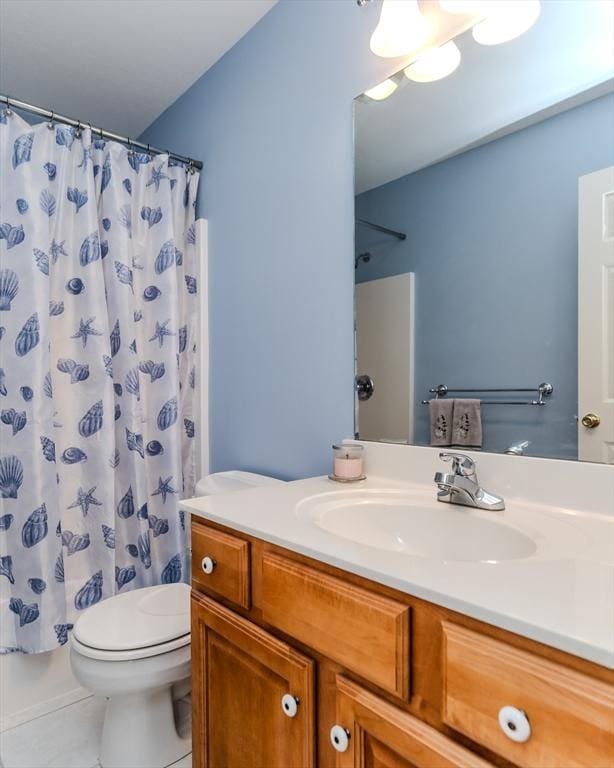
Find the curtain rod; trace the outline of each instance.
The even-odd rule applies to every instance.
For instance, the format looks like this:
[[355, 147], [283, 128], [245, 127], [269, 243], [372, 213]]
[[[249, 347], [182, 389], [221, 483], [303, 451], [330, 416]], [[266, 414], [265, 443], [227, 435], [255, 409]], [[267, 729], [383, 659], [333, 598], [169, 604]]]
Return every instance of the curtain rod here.
[[0, 102], [6, 104], [7, 109], [15, 108], [78, 128], [90, 128], [92, 132], [99, 134], [101, 138], [106, 138], [133, 147], [142, 149], [151, 154], [167, 154], [171, 157], [201, 171], [203, 167], [203, 162], [165, 150], [158, 149], [150, 145], [111, 132], [94, 126], [87, 122], [80, 121], [22, 101], [0, 94]]
[[356, 223], [379, 232], [392, 236], [400, 240], [406, 240], [406, 234], [365, 220], [364, 219], [356, 218]]

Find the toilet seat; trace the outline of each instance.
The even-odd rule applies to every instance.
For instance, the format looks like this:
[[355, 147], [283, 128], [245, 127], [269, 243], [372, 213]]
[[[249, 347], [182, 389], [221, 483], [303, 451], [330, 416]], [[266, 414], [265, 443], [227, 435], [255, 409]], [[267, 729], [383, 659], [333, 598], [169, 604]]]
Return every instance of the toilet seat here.
[[162, 644], [127, 650], [108, 650], [91, 647], [81, 642], [73, 635], [71, 637], [71, 645], [74, 650], [80, 654], [89, 658], [104, 661], [128, 661], [149, 658], [173, 651], [190, 644], [190, 634], [188, 634]]
[[89, 608], [75, 623], [71, 640], [76, 651], [82, 655], [101, 660], [127, 660], [151, 657], [163, 654], [189, 644], [190, 640], [189, 586], [183, 583], [174, 583], [145, 588], [113, 596]]

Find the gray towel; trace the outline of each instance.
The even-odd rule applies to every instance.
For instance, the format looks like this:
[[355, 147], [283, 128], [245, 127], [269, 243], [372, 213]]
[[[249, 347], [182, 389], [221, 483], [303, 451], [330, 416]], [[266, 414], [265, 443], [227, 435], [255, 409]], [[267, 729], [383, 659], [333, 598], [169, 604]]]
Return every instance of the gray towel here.
[[480, 400], [474, 399], [454, 399], [452, 437], [451, 444], [455, 446], [473, 447], [482, 448], [482, 436], [481, 407]]
[[452, 433], [453, 413], [454, 399], [440, 399], [436, 398], [429, 401], [431, 436], [431, 446], [446, 447], [452, 445]]

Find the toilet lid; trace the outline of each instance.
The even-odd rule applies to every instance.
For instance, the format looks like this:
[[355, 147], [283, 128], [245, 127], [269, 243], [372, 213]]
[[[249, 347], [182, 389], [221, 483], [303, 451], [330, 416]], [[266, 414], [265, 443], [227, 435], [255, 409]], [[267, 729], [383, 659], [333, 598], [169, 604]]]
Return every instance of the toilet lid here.
[[111, 651], [123, 651], [156, 646], [190, 634], [190, 610], [189, 605], [190, 587], [183, 583], [174, 583], [139, 589], [113, 596], [89, 608], [75, 623], [73, 634], [79, 642], [92, 648]]

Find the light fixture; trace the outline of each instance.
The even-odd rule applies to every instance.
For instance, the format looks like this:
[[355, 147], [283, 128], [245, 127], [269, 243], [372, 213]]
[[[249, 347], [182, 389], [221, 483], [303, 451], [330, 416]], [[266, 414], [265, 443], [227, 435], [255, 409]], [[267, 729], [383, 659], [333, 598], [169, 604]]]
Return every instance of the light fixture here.
[[439, 4], [442, 10], [451, 14], [476, 15], [486, 16], [495, 12], [497, 6], [501, 0], [439, 0]]
[[430, 26], [428, 22], [421, 14], [417, 0], [383, 0], [382, 8], [379, 22], [370, 39], [370, 47], [373, 53], [381, 57], [390, 58], [406, 55], [422, 45], [429, 32]]
[[365, 91], [364, 95], [376, 101], [381, 101], [389, 97], [398, 88], [398, 83], [391, 79], [387, 79], [372, 88]]
[[512, 40], [527, 31], [537, 20], [540, 14], [540, 0], [498, 0], [485, 19], [473, 27], [472, 34], [475, 41], [483, 45], [496, 45]]
[[430, 48], [423, 52], [419, 58], [406, 68], [404, 72], [407, 78], [418, 83], [426, 83], [435, 81], [444, 78], [454, 72], [460, 63], [461, 57], [461, 52], [455, 43], [452, 40], [439, 47]]

